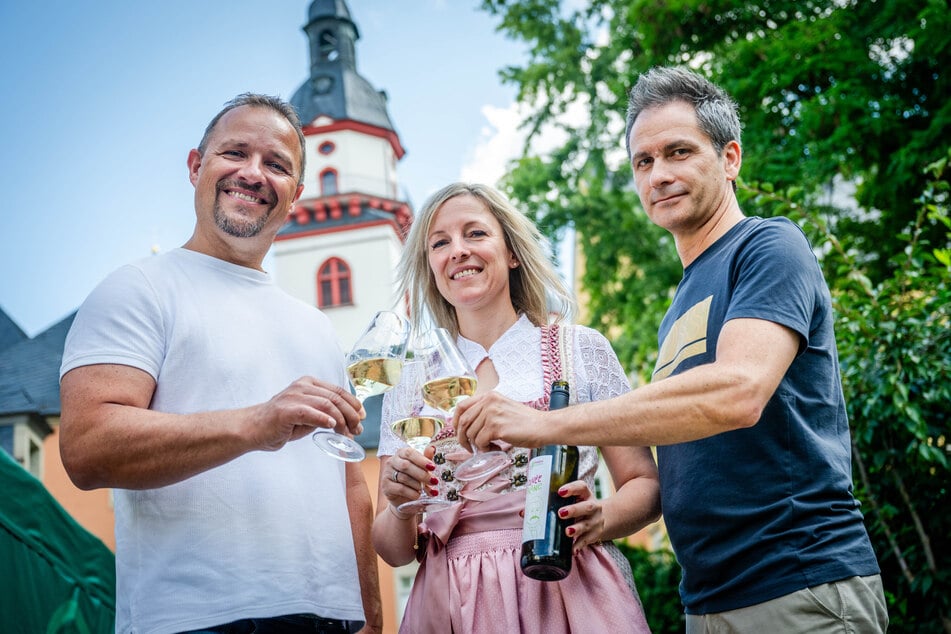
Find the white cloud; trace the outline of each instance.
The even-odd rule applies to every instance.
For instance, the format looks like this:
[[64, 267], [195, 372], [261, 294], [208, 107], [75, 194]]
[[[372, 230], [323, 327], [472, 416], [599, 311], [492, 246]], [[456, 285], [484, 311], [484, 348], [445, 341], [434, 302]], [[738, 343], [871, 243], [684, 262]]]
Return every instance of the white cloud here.
[[[471, 158], [460, 168], [460, 180], [470, 182], [479, 182], [495, 185], [508, 170], [509, 162], [522, 155], [526, 137], [526, 130], [520, 127], [531, 110], [523, 104], [514, 102], [503, 108], [486, 104], [481, 110], [487, 122], [480, 131], [480, 137], [472, 151]], [[568, 134], [560, 127], [545, 125], [533, 139], [529, 151], [530, 155], [545, 156], [565, 143]], [[580, 99], [570, 104], [565, 114], [557, 118], [561, 125], [573, 127], [584, 125], [588, 119], [587, 102]]]
[[487, 121], [480, 131], [480, 137], [472, 151], [471, 158], [460, 168], [460, 180], [468, 182], [478, 182], [493, 185], [506, 173], [509, 161], [520, 155], [526, 134], [518, 128], [522, 119], [521, 106], [517, 103], [511, 103], [507, 108], [500, 108], [489, 104], [480, 109]]
[[[464, 182], [478, 182], [495, 186], [508, 170], [509, 162], [522, 155], [527, 132], [519, 127], [530, 110], [523, 104], [513, 102], [505, 108], [487, 105], [481, 110], [486, 120], [470, 159], [460, 168], [460, 180]], [[529, 150], [530, 155], [544, 156], [564, 144], [568, 134], [559, 127], [547, 125], [534, 137]], [[558, 253], [559, 271], [566, 280], [574, 280], [574, 231], [569, 229], [555, 247]], [[564, 115], [557, 118], [562, 126], [576, 127], [587, 124], [589, 118], [586, 100], [580, 99], [570, 104]]]

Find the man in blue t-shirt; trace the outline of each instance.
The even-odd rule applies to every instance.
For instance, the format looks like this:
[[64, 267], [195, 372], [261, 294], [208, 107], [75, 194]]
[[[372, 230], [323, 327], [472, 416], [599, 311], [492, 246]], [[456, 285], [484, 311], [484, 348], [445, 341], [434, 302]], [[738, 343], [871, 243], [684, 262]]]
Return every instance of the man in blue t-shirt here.
[[655, 68], [641, 76], [630, 94], [626, 136], [637, 192], [650, 220], [672, 233], [685, 273], [658, 332], [659, 352], [652, 383], [614, 399], [543, 413], [519, 407], [492, 393], [465, 401], [455, 412], [461, 443], [484, 447], [494, 439], [531, 447], [555, 443], [586, 445], [657, 445], [663, 511], [668, 533], [683, 571], [681, 594], [687, 614], [687, 632], [878, 632], [887, 629], [888, 618], [877, 561], [852, 490], [850, 437], [839, 371], [830, 294], [810, 245], [797, 226], [784, 218], [745, 217], [734, 194], [741, 163], [740, 126], [736, 104], [721, 89], [693, 72], [675, 68]]

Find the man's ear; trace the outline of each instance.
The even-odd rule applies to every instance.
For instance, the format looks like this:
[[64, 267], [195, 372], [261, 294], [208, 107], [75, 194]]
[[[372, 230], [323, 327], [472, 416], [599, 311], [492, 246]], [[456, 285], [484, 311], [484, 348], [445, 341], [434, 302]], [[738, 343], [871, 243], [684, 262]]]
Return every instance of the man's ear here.
[[300, 198], [304, 187], [302, 183], [301, 185], [298, 185], [296, 193], [292, 201], [291, 201], [285, 214], [285, 219], [289, 217], [291, 213], [295, 206], [295, 204]]
[[193, 149], [188, 153], [187, 163], [189, 175], [189, 179], [193, 186], [197, 186], [198, 174], [202, 161], [202, 155], [197, 149]]
[[742, 152], [740, 144], [734, 140], [727, 143], [723, 150], [722, 154], [724, 163], [724, 168], [728, 180], [733, 181], [737, 179], [740, 169], [742, 161]]

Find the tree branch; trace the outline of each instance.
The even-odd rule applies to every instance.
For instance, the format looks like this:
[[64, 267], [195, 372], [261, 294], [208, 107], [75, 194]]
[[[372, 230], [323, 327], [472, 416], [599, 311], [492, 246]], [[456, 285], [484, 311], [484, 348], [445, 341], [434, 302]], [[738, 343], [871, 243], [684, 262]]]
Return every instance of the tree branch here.
[[892, 470], [893, 477], [897, 485], [902, 498], [908, 509], [922, 545], [928, 566], [932, 573], [936, 573], [937, 569], [936, 564], [930, 543], [930, 539], [924, 529], [923, 525], [914, 505], [905, 487], [902, 479], [897, 470]]
[[879, 522], [895, 557], [904, 576], [909, 583], [913, 583], [915, 578], [902, 554], [895, 537], [887, 523], [874, 495], [862, 456], [853, 438], [851, 441], [852, 453], [859, 471], [859, 476], [865, 491], [865, 498], [869, 503]]

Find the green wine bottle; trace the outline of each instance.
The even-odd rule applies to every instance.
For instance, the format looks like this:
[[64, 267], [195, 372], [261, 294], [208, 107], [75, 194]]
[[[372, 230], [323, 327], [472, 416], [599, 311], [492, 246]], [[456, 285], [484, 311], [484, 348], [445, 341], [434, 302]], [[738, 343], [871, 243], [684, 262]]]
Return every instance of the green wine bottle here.
[[[571, 571], [573, 538], [566, 534], [566, 528], [573, 520], [563, 520], [557, 515], [560, 509], [575, 502], [575, 498], [564, 498], [558, 495], [558, 491], [563, 485], [578, 479], [579, 452], [577, 446], [563, 445], [549, 445], [533, 450], [529, 464], [520, 565], [523, 573], [532, 578], [543, 581], [556, 581], [566, 578]], [[564, 381], [557, 381], [552, 384], [549, 410], [559, 409], [567, 406], [569, 398], [568, 383]]]

